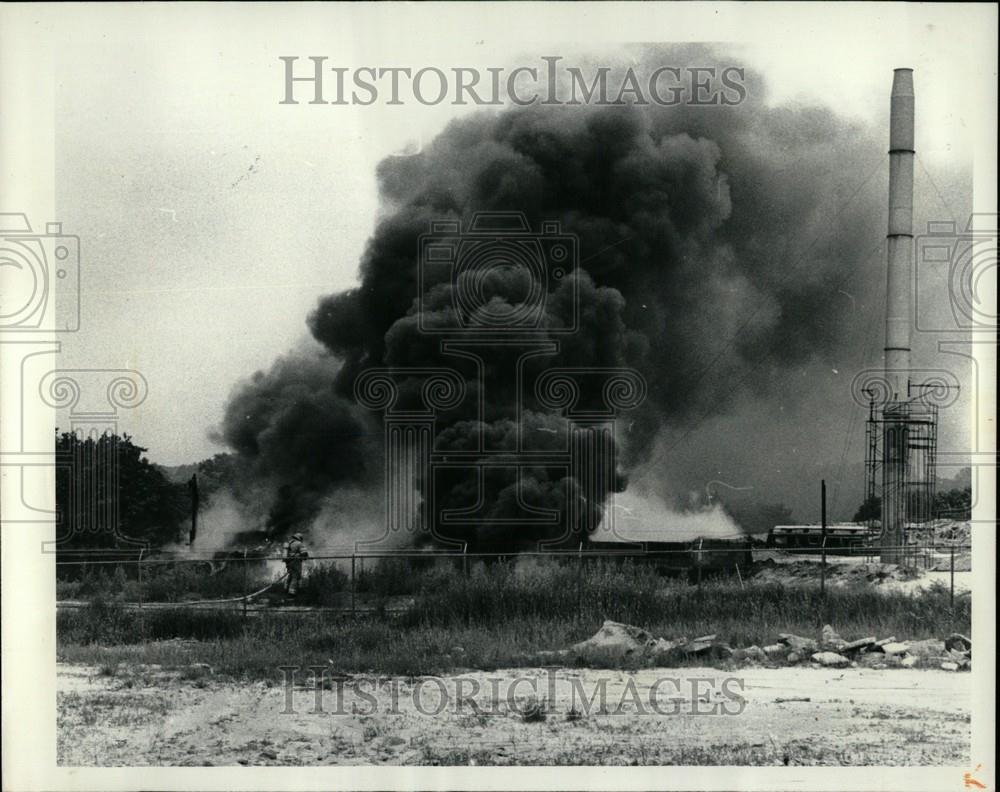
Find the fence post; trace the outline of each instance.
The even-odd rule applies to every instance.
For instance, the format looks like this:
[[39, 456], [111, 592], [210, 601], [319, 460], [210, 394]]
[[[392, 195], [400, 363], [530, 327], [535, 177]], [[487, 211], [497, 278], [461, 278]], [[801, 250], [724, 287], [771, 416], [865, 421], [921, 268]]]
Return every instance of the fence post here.
[[950, 606], [953, 611], [954, 609], [954, 600], [955, 578], [955, 547], [953, 544], [950, 549]]
[[821, 566], [820, 587], [821, 598], [825, 599], [825, 583], [827, 562], [826, 557], [826, 539], [825, 535], [822, 539]]
[[826, 494], [826, 486], [825, 479], [821, 481], [821, 570], [820, 589], [821, 597], [825, 598], [826, 557], [827, 525]]
[[352, 617], [356, 617], [356, 577], [355, 573], [356, 569], [356, 555], [352, 552], [351, 561], [351, 609]]
[[243, 618], [246, 619], [248, 611], [248, 573], [247, 550], [245, 547], [243, 555]]
[[702, 585], [703, 559], [703, 538], [700, 538], [698, 548], [696, 555], [696, 561], [697, 583], [698, 591], [700, 596]]
[[141, 612], [143, 604], [142, 583], [142, 569], [141, 564], [144, 548], [140, 550], [137, 561], [138, 607]]

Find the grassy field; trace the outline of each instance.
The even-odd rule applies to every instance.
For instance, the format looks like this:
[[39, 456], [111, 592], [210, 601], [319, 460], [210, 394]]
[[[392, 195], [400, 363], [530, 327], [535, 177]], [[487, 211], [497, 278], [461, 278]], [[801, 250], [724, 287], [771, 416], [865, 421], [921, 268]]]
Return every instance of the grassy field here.
[[[96, 564], [84, 567], [64, 567], [57, 581], [57, 600], [70, 600], [100, 598], [113, 601], [177, 602], [235, 597], [258, 590], [276, 577], [276, 570], [284, 570], [280, 561], [272, 561], [270, 565], [257, 561], [248, 563], [245, 578], [243, 563], [238, 559], [230, 562], [148, 561], [143, 565], [141, 580], [137, 574], [135, 564]], [[388, 558], [358, 566], [354, 587], [355, 592], [383, 597], [418, 593], [435, 575], [452, 576], [462, 568], [454, 562]], [[333, 563], [317, 561], [310, 563], [297, 601], [307, 605], [333, 605], [336, 595], [352, 590], [349, 574]]]
[[[134, 612], [115, 601], [127, 593], [129, 580], [117, 592], [97, 590], [89, 607], [58, 612], [59, 659], [99, 665], [113, 673], [120, 662], [183, 666], [196, 662], [209, 663], [216, 673], [243, 678], [281, 678], [280, 666], [324, 665], [340, 671], [394, 674], [444, 673], [460, 668], [489, 669], [551, 662], [539, 653], [564, 648], [594, 633], [605, 618], [640, 625], [658, 636], [691, 638], [711, 632], [734, 647], [771, 644], [781, 631], [813, 636], [828, 622], [847, 639], [869, 636], [917, 639], [970, 631], [971, 602], [968, 596], [957, 597], [952, 611], [947, 590], [936, 587], [911, 595], [867, 587], [829, 589], [823, 598], [814, 587], [745, 583], [729, 578], [706, 581], [700, 588], [658, 574], [646, 565], [592, 563], [579, 575], [574, 564], [549, 560], [528, 563], [479, 565], [462, 574], [451, 565], [430, 565], [407, 576], [389, 564], [370, 572], [364, 589], [379, 597], [412, 592], [416, 605], [402, 616], [353, 620], [330, 613], [266, 613], [245, 620], [238, 611], [207, 611], [179, 608]], [[301, 600], [322, 604], [327, 593], [342, 589], [348, 579], [333, 567], [310, 574]]]

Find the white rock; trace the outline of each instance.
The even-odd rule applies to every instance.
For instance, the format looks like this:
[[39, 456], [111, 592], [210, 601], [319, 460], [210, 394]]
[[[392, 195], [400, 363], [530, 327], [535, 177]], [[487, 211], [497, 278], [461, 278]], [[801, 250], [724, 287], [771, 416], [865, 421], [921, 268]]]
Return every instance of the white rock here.
[[831, 625], [827, 624], [822, 629], [821, 641], [822, 645], [829, 647], [838, 648], [844, 646], [847, 642], [835, 631]]
[[908, 654], [918, 657], [938, 657], [946, 654], [945, 642], [934, 638], [920, 641], [909, 641]]
[[850, 662], [847, 658], [834, 652], [825, 651], [813, 654], [811, 658], [813, 661], [825, 667], [831, 667], [835, 668], [846, 667]]
[[607, 620], [592, 637], [571, 647], [571, 653], [583, 659], [597, 658], [621, 660], [627, 657], [641, 656], [656, 643], [650, 634], [640, 628]]

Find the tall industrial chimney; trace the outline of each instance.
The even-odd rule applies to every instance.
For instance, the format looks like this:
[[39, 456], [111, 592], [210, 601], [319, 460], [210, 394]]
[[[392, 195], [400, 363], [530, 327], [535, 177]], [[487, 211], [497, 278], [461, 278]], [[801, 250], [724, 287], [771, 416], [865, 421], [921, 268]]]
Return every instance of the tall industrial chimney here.
[[881, 559], [883, 563], [899, 563], [905, 560], [906, 522], [908, 511], [908, 490], [907, 479], [911, 441], [908, 404], [910, 365], [911, 301], [910, 291], [913, 249], [913, 227], [914, 95], [912, 69], [900, 68], [894, 71], [890, 109], [890, 159], [885, 364], [885, 376], [890, 391], [883, 412], [882, 460]]
[[885, 350], [885, 375], [891, 391], [889, 399], [900, 401], [907, 399], [910, 366], [911, 298], [911, 277], [913, 249], [912, 237], [914, 150], [914, 97], [912, 68], [897, 68], [894, 73], [891, 97], [889, 158], [890, 156], [886, 335]]

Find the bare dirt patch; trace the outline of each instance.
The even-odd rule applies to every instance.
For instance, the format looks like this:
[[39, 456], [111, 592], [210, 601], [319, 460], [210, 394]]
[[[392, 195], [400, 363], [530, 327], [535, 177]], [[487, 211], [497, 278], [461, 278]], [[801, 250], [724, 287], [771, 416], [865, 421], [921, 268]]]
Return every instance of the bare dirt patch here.
[[552, 668], [470, 672], [437, 678], [340, 675], [326, 679], [326, 688], [234, 681], [139, 666], [115, 669], [59, 664], [58, 755], [61, 766], [182, 765], [489, 764], [577, 764], [934, 765], [967, 763], [970, 754], [970, 676], [939, 671], [788, 668], [750, 668], [729, 672], [706, 668], [615, 670]]

